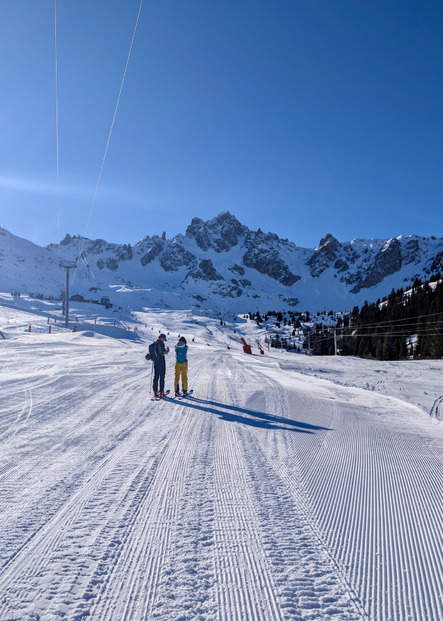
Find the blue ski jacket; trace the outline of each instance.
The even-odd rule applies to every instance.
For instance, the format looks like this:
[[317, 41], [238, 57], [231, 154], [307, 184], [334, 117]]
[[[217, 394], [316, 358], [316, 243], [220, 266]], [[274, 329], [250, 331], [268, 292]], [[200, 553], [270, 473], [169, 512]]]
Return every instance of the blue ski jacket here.
[[187, 345], [184, 344], [179, 342], [176, 346], [175, 348], [176, 358], [176, 362], [179, 363], [187, 363], [187, 353], [188, 349]]

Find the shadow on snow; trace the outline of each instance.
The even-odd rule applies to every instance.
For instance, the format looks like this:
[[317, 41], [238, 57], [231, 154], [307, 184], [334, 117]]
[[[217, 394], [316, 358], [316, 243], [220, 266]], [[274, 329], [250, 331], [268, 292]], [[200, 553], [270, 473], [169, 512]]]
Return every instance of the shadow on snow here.
[[[316, 431], [325, 431], [329, 430], [328, 428], [314, 425], [257, 411], [208, 400], [200, 399], [193, 397], [188, 397], [184, 400], [175, 402], [186, 407], [218, 415], [220, 419], [229, 422], [235, 422], [263, 429], [291, 431], [310, 434]], [[227, 412], [222, 410], [232, 410]]]

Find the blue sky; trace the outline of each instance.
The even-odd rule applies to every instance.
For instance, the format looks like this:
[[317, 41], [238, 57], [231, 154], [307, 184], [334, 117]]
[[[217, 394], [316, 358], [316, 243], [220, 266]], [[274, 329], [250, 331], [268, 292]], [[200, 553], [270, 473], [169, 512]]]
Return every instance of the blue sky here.
[[88, 219], [139, 6], [141, 0], [58, 0], [59, 138], [60, 204], [57, 208], [55, 101], [54, 1], [18, 0], [0, 3], [0, 76], [3, 94], [0, 109], [0, 226], [43, 246], [68, 233], [130, 244], [147, 235], [184, 232], [193, 216], [208, 219], [227, 209], [250, 228], [271, 231], [302, 246], [314, 247], [328, 231], [344, 242], [355, 237], [390, 237], [402, 234], [443, 235], [443, 121], [443, 5], [440, 1], [292, 0], [166, 0], [144, 3], [120, 104], [89, 226]]

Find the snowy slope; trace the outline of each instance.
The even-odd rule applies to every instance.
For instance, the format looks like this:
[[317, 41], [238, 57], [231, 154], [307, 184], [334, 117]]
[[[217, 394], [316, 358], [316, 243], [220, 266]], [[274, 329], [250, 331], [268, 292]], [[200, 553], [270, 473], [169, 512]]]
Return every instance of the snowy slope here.
[[323, 310], [349, 310], [367, 300], [372, 301], [389, 294], [393, 288], [405, 287], [417, 277], [422, 278], [443, 269], [443, 238], [410, 236], [400, 236], [389, 240], [377, 239], [368, 240], [358, 239], [342, 243], [328, 233], [315, 249], [302, 248], [271, 233], [250, 230], [226, 211], [209, 221], [194, 218], [184, 234], [179, 234], [169, 241], [165, 236], [146, 236], [135, 244], [116, 244], [67, 235], [60, 244], [41, 248], [0, 229], [0, 291], [16, 291], [38, 293], [59, 297], [64, 287], [64, 272], [58, 266], [60, 260], [78, 260], [78, 266], [73, 276], [70, 293], [80, 295], [89, 300], [99, 300], [105, 294], [118, 306], [138, 308], [153, 307], [174, 309], [199, 308], [228, 312], [268, 311], [272, 309]]
[[20, 291], [41, 292], [47, 295], [59, 295], [64, 281], [63, 273], [58, 266], [59, 262], [55, 253], [40, 247], [22, 238], [13, 235], [0, 227], [0, 291]]
[[[197, 313], [155, 310], [117, 316], [111, 310], [88, 314], [92, 306], [74, 305], [82, 330], [74, 334], [54, 325], [55, 306], [16, 308], [0, 303], [0, 499], [0, 619], [83, 619], [106, 620], [190, 619], [328, 620], [419, 621], [443, 618], [442, 595], [443, 436], [436, 394], [443, 400], [441, 381], [443, 361], [389, 363], [320, 358], [315, 360], [283, 352], [246, 356], [235, 340], [242, 333], [252, 342], [253, 324], [238, 319], [225, 326]], [[169, 332], [169, 345], [182, 333], [188, 338], [190, 378], [195, 395], [187, 400], [150, 402], [150, 367], [142, 357], [158, 330]], [[167, 385], [172, 385], [172, 360], [168, 358]], [[55, 331], [48, 335], [48, 317]], [[32, 318], [34, 331], [25, 331]]]

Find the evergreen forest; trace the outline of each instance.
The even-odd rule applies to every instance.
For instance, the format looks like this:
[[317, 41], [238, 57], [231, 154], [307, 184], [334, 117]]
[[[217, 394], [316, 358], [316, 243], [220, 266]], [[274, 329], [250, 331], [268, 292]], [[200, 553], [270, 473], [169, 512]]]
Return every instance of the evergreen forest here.
[[380, 360], [420, 359], [424, 358], [435, 359], [443, 357], [443, 283], [439, 273], [426, 282], [416, 279], [412, 287], [406, 291], [402, 289], [394, 290], [384, 299], [370, 304], [366, 302], [361, 308], [355, 307], [349, 315], [338, 318], [335, 330], [336, 338], [336, 346], [331, 330], [317, 323], [309, 336], [313, 355], [333, 355], [337, 346], [337, 353], [341, 355], [374, 358]]

